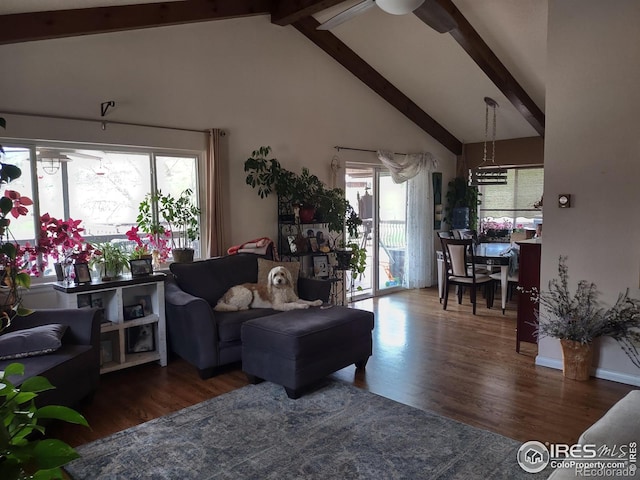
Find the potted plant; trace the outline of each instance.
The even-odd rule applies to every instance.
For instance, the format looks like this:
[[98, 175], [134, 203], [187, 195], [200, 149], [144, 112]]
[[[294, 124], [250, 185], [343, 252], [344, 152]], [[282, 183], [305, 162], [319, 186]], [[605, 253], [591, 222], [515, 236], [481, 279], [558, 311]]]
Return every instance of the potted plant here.
[[82, 235], [84, 228], [80, 226], [82, 221], [72, 219], [64, 220], [53, 217], [46, 212], [40, 218], [40, 230], [36, 246], [36, 253], [41, 254], [42, 258], [41, 268], [48, 266], [49, 256], [60, 265], [63, 278], [58, 278], [59, 281], [70, 282], [71, 269], [74, 262], [83, 263], [88, 263], [92, 255], [93, 246], [86, 242]]
[[325, 187], [318, 177], [310, 173], [309, 169], [305, 167], [300, 175], [283, 168], [276, 158], [266, 158], [271, 152], [271, 147], [263, 146], [252, 152], [252, 156], [245, 161], [244, 169], [247, 174], [246, 183], [254, 188], [258, 188], [258, 193], [261, 198], [266, 198], [272, 191], [299, 210], [300, 222], [309, 223], [313, 222], [320, 196], [324, 193]]
[[620, 294], [615, 304], [607, 309], [603, 308], [597, 298], [598, 293], [595, 283], [584, 280], [579, 281], [574, 296], [570, 292], [568, 286], [568, 270], [565, 257], [561, 256], [559, 260], [558, 274], [559, 278], [550, 280], [548, 291], [531, 290], [531, 299], [543, 307], [539, 312], [539, 320], [536, 332], [538, 336], [547, 336], [560, 339], [563, 353], [563, 372], [565, 377], [580, 380], [587, 380], [590, 375], [593, 340], [599, 337], [609, 336], [616, 340], [635, 366], [640, 367], [640, 354], [638, 347], [640, 340], [640, 301], [630, 298], [627, 291]]
[[40, 437], [45, 431], [45, 427], [40, 424], [42, 420], [55, 419], [89, 427], [86, 419], [76, 411], [67, 407], [50, 405], [39, 408], [35, 406], [34, 399], [39, 393], [54, 388], [46, 378], [39, 376], [28, 378], [17, 388], [7, 377], [14, 375], [24, 375], [24, 365], [17, 363], [10, 363], [0, 374], [0, 478], [7, 480], [33, 478], [45, 480], [64, 478], [60, 467], [79, 457], [74, 449], [60, 440]]
[[478, 218], [478, 206], [481, 203], [479, 199], [480, 194], [477, 187], [473, 186], [469, 186], [465, 178], [461, 177], [456, 177], [448, 183], [448, 190], [446, 196], [445, 216], [444, 220], [449, 224], [450, 228], [468, 228], [473, 230], [477, 230]]
[[[157, 195], [148, 194], [139, 206], [139, 214], [137, 218], [138, 226], [145, 232], [155, 236], [155, 241], [159, 243], [163, 235], [168, 235], [171, 240], [173, 259], [177, 262], [192, 262], [195, 250], [190, 245], [199, 237], [199, 218], [201, 211], [192, 201], [193, 193], [192, 189], [186, 189], [177, 197], [158, 191]], [[155, 221], [152, 212], [152, 202], [157, 202], [159, 215], [167, 225], [166, 227]], [[177, 233], [177, 242], [175, 237]]]
[[102, 269], [102, 281], [110, 281], [119, 278], [122, 274], [124, 270], [128, 268], [129, 262], [129, 256], [121, 244], [109, 242], [103, 242], [94, 245], [93, 255], [90, 262], [92, 266], [97, 266]]
[[300, 223], [310, 223], [315, 220], [319, 223], [326, 223], [331, 231], [342, 233], [346, 228], [350, 236], [354, 238], [358, 235], [357, 227], [363, 223], [346, 198], [342, 189], [338, 188], [329, 189], [317, 176], [311, 174], [308, 168], [304, 167], [300, 175], [283, 168], [275, 158], [266, 158], [271, 152], [271, 147], [267, 146], [253, 151], [252, 156], [245, 161], [244, 169], [247, 173], [246, 180], [247, 185], [258, 189], [258, 193], [261, 198], [266, 198], [270, 193], [275, 193], [286, 201], [299, 208]]
[[[32, 200], [12, 190], [6, 190], [4, 194], [0, 199], [0, 331], [7, 327], [16, 315], [27, 315], [31, 311], [22, 307], [21, 296], [21, 289], [30, 287], [32, 277], [24, 270], [28, 267], [25, 259], [34, 257], [32, 247], [20, 245], [12, 239], [9, 227], [11, 221], [8, 215], [17, 218], [28, 213], [27, 207], [33, 204]], [[0, 161], [0, 185], [7, 185], [13, 180], [21, 176], [21, 168]], [[0, 116], [0, 127], [6, 128], [6, 120]], [[0, 156], [4, 156], [4, 149], [0, 144]]]

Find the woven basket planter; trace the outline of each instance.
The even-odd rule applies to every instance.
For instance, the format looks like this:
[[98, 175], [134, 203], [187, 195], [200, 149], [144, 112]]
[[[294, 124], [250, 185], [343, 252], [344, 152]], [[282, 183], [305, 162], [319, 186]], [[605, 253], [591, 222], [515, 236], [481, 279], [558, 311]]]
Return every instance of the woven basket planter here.
[[581, 381], [589, 380], [593, 355], [592, 343], [583, 344], [576, 341], [561, 339], [560, 342], [562, 347], [563, 361], [563, 374], [565, 378]]

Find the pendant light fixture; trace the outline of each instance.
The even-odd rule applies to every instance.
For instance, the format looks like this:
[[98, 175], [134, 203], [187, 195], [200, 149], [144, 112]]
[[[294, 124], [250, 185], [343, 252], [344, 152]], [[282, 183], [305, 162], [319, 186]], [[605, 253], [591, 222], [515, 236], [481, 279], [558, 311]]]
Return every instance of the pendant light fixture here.
[[42, 169], [46, 174], [51, 175], [56, 174], [59, 170], [62, 162], [67, 162], [72, 160], [64, 154], [58, 151], [50, 149], [38, 149], [37, 154], [37, 160], [41, 163]]
[[[469, 170], [469, 177], [468, 184], [471, 186], [494, 185], [507, 185], [507, 170], [499, 166], [495, 161], [496, 116], [496, 108], [499, 107], [498, 103], [490, 97], [485, 97], [485, 138], [483, 148], [483, 162], [478, 166]], [[492, 111], [491, 157], [487, 157], [487, 146], [489, 139], [489, 111], [490, 107]]]

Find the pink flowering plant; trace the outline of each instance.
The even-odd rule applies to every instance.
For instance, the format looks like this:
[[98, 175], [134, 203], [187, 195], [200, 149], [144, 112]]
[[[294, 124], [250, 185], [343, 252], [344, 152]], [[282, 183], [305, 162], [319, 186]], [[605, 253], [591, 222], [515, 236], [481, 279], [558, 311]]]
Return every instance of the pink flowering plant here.
[[66, 220], [58, 219], [46, 213], [40, 217], [41, 222], [39, 236], [36, 249], [37, 253], [42, 253], [42, 268], [48, 265], [48, 257], [52, 257], [55, 261], [64, 265], [68, 265], [74, 263], [88, 263], [93, 254], [95, 249], [91, 244], [87, 243], [82, 235], [85, 229], [80, 226], [82, 221], [70, 219]]
[[493, 219], [492, 217], [488, 217], [481, 220], [481, 229], [484, 233], [490, 230], [507, 230], [511, 231], [513, 227], [512, 221], [505, 219]]
[[139, 226], [133, 226], [126, 234], [128, 240], [135, 242], [135, 246], [131, 254], [131, 259], [141, 258], [146, 255], [152, 255], [156, 252], [159, 262], [163, 263], [167, 261], [171, 248], [170, 244], [171, 238], [171, 234], [170, 230], [166, 230], [156, 233], [147, 233], [144, 237], [140, 237]]

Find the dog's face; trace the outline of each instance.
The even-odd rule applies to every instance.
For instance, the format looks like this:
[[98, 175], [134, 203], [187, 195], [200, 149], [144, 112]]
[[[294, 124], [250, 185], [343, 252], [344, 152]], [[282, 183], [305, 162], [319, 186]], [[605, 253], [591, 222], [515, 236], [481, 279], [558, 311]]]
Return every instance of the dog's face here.
[[270, 270], [268, 277], [268, 283], [270, 286], [283, 287], [287, 287], [291, 286], [292, 282], [292, 278], [289, 270], [282, 266], [278, 266]]
[[149, 325], [142, 325], [139, 330], [139, 338], [141, 338], [146, 337], [151, 335], [151, 326]]

